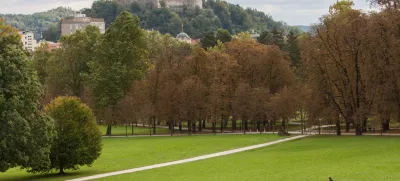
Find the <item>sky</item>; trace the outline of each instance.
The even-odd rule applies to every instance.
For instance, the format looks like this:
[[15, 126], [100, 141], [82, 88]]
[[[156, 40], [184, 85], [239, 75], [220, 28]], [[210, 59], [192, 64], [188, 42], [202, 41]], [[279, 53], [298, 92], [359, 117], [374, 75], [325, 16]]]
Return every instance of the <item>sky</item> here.
[[[228, 2], [246, 7], [254, 8], [271, 15], [275, 21], [283, 21], [291, 25], [309, 25], [313, 23], [317, 23], [319, 18], [320, 17], [328, 12], [329, 6], [333, 4], [337, 0], [227, 0]], [[40, 12], [52, 9], [60, 6], [67, 7], [77, 10], [87, 7], [91, 7], [93, 0], [0, 0], [0, 14], [6, 14], [10, 13], [13, 14], [17, 13], [26, 14], [30, 14], [36, 12]], [[354, 0], [356, 9], [370, 10], [370, 7], [366, 0]]]

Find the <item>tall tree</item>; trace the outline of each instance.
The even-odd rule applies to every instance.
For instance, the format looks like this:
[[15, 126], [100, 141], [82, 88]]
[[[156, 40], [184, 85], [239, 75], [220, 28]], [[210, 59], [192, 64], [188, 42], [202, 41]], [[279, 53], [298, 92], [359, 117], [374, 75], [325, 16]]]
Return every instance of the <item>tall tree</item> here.
[[306, 42], [303, 52], [305, 62], [307, 62], [308, 75], [312, 83], [313, 88], [317, 89], [321, 89], [334, 105], [337, 111], [343, 116], [347, 123], [353, 123], [356, 129], [356, 135], [361, 135], [364, 129], [366, 132], [366, 124], [373, 100], [377, 90], [372, 87], [374, 80], [373, 68], [367, 58], [367, 52], [371, 50], [365, 48], [366, 42], [365, 38], [367, 21], [366, 16], [359, 11], [351, 8], [353, 4], [351, 1], [340, 1], [330, 7], [330, 14], [321, 18], [321, 23], [316, 26], [315, 34], [310, 37]]
[[36, 71], [38, 75], [38, 78], [41, 84], [44, 85], [47, 78], [48, 78], [49, 74], [49, 61], [52, 54], [51, 53], [48, 49], [48, 45], [47, 43], [43, 43], [36, 49], [33, 55], [33, 58], [32, 63], [33, 67]]
[[298, 37], [299, 36], [294, 33], [296, 32], [290, 31], [287, 37], [287, 41], [286, 50], [288, 52], [291, 59], [291, 66], [298, 68], [299, 68], [301, 61], [300, 47]]
[[95, 54], [95, 46], [100, 36], [100, 32], [98, 28], [94, 26], [89, 26], [83, 31], [78, 31], [71, 35], [61, 37], [62, 48], [56, 50], [50, 60], [49, 72], [49, 76], [47, 82], [51, 96], [53, 97], [61, 95], [76, 96], [82, 98], [84, 97], [84, 75], [89, 72], [88, 62], [92, 60]]
[[50, 157], [51, 161], [51, 165], [47, 170], [57, 169], [60, 174], [64, 174], [64, 170], [72, 169], [73, 170], [79, 169], [79, 166], [88, 165], [90, 166], [100, 155], [102, 149], [101, 138], [101, 133], [97, 124], [96, 123], [96, 119], [89, 107], [82, 103], [79, 98], [73, 97], [58, 97], [45, 107], [45, 112], [55, 120], [55, 126], [57, 133], [57, 135], [52, 145]]
[[232, 39], [232, 37], [228, 30], [222, 29], [218, 29], [216, 35], [216, 39], [222, 42], [223, 43], [230, 42]]
[[50, 163], [49, 154], [54, 134], [53, 129], [54, 125], [52, 119], [40, 113], [39, 109], [42, 90], [36, 74], [28, 65], [28, 60], [22, 46], [21, 40], [18, 34], [18, 30], [4, 24], [4, 20], [0, 18], [0, 143], [0, 171], [4, 172], [11, 168], [19, 166], [28, 169], [28, 171], [36, 172], [49, 167]]
[[128, 12], [122, 12], [116, 20], [107, 30], [100, 40], [95, 56], [95, 59], [89, 64], [91, 72], [90, 73], [90, 79], [95, 105], [100, 108], [111, 108], [111, 114], [108, 120], [110, 130], [107, 134], [111, 134], [111, 122], [115, 120], [115, 108], [118, 103], [125, 95], [132, 84], [133, 80], [138, 80], [143, 77], [148, 67], [147, 58], [146, 43], [143, 30], [140, 27], [138, 17], [134, 16]]
[[271, 32], [267, 30], [267, 31], [262, 32], [260, 36], [260, 37], [257, 38], [257, 41], [262, 44], [268, 45], [272, 45], [274, 44], [273, 39]]
[[217, 44], [217, 40], [215, 36], [215, 33], [211, 31], [209, 33], [208, 31], [202, 39], [201, 39], [200, 43], [202, 47], [203, 48], [205, 49], [216, 46]]

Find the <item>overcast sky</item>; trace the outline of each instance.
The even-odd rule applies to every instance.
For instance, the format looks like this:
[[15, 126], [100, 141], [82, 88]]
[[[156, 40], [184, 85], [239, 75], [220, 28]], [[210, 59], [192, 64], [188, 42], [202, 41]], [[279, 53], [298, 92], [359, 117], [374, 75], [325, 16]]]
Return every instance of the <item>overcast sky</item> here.
[[[327, 13], [329, 6], [333, 4], [337, 0], [227, 0], [228, 2], [242, 5], [240, 6], [255, 8], [271, 15], [275, 20], [287, 22], [290, 25], [309, 25], [318, 21], [318, 18]], [[31, 13], [44, 11], [61, 6], [68, 7], [78, 10], [86, 7], [90, 7], [93, 1], [94, 0], [0, 0], [0, 14], [13, 13], [31, 14]], [[354, 0], [357, 9], [368, 10], [370, 7], [366, 0]]]

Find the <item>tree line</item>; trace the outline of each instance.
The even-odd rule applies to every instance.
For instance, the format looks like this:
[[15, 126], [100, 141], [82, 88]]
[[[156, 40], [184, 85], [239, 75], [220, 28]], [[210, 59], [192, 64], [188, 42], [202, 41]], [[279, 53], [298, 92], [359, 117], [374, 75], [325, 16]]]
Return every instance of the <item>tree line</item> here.
[[[378, 125], [385, 131], [390, 129], [389, 121], [397, 119], [399, 102], [398, 95], [398, 63], [395, 52], [397, 36], [396, 26], [388, 22], [396, 20], [396, 11], [385, 9], [381, 12], [368, 14], [352, 9], [352, 1], [341, 1], [331, 6], [329, 13], [321, 18], [321, 22], [313, 27], [313, 31], [306, 34], [298, 34], [291, 32], [286, 35], [276, 29], [264, 32], [257, 40], [250, 38], [250, 33], [241, 33], [232, 39], [227, 31], [222, 29], [203, 38], [200, 47], [179, 42], [169, 35], [163, 35], [155, 31], [134, 35], [145, 38], [139, 47], [143, 53], [140, 57], [146, 62], [142, 64], [128, 64], [135, 73], [120, 81], [122, 73], [129, 70], [121, 70], [108, 62], [115, 59], [124, 62], [121, 58], [130, 56], [120, 53], [132, 51], [125, 46], [113, 51], [116, 46], [105, 45], [99, 52], [101, 37], [110, 35], [98, 35], [93, 27], [62, 38], [63, 48], [49, 54], [47, 59], [35, 56], [39, 73], [48, 76], [43, 83], [49, 92], [47, 100], [59, 95], [70, 95], [77, 96], [89, 103], [96, 110], [100, 110], [96, 117], [109, 125], [109, 135], [112, 125], [140, 122], [152, 125], [154, 132], [156, 125], [164, 123], [170, 127], [172, 134], [175, 127], [187, 126], [189, 132], [200, 131], [210, 124], [214, 126], [218, 122], [221, 126], [221, 132], [230, 123], [231, 131], [235, 131], [238, 127], [245, 131], [252, 125], [258, 131], [271, 129], [278, 121], [283, 132], [291, 119], [300, 118], [303, 123], [315, 124], [328, 123], [336, 124], [337, 134], [341, 134], [341, 123], [344, 123], [346, 133], [353, 127], [359, 135]], [[109, 57], [105, 61], [104, 75], [91, 73], [91, 67], [94, 60], [99, 60]], [[41, 60], [55, 63], [54, 70], [44, 71]], [[95, 77], [104, 83], [93, 83]], [[102, 54], [109, 51], [120, 54]], [[116, 41], [115, 37], [107, 42]], [[96, 71], [103, 68], [95, 67]], [[390, 17], [395, 19], [381, 19]]]
[[[362, 135], [371, 126], [379, 124], [383, 132], [391, 128], [390, 123], [398, 121], [400, 106], [400, 65], [398, 49], [400, 41], [399, 26], [400, 13], [396, 7], [397, 1], [376, 1], [370, 2], [383, 8], [380, 12], [365, 13], [352, 8], [353, 1], [339, 1], [329, 8], [329, 13], [323, 16], [310, 33], [292, 37], [288, 35], [282, 39], [279, 33], [267, 33], [257, 41], [246, 32], [240, 33], [230, 40], [218, 41], [216, 45], [205, 48], [180, 42], [168, 35], [163, 35], [156, 31], [146, 31], [141, 28], [139, 18], [126, 11], [122, 12], [103, 35], [93, 26], [61, 38], [62, 48], [49, 52], [43, 44], [28, 61], [16, 30], [0, 21], [0, 116], [1, 142], [0, 171], [19, 166], [33, 172], [47, 171], [51, 169], [75, 169], [78, 165], [90, 164], [99, 156], [98, 147], [93, 148], [95, 155], [89, 159], [67, 159], [51, 149], [61, 146], [53, 143], [67, 143], [72, 141], [62, 136], [81, 136], [80, 125], [71, 123], [76, 130], [62, 129], [61, 120], [72, 120], [70, 111], [74, 110], [74, 117], [84, 118], [91, 124], [88, 134], [95, 139], [90, 143], [99, 143], [100, 137], [94, 119], [108, 125], [107, 134], [111, 135], [113, 125], [143, 123], [151, 125], [155, 134], [157, 124], [167, 124], [172, 135], [177, 127], [187, 126], [189, 134], [201, 131], [209, 124], [214, 132], [224, 130], [229, 122], [232, 132], [239, 129], [245, 132], [254, 127], [259, 131], [272, 129], [279, 124], [280, 133], [286, 134], [288, 125], [293, 118], [300, 118], [302, 131], [305, 122], [311, 125], [331, 122], [336, 125], [337, 135], [341, 134], [342, 122], [348, 132], [353, 126], [355, 135]], [[85, 103], [95, 111], [93, 115], [80, 101]], [[292, 56], [301, 57], [295, 65], [291, 59]], [[80, 141], [79, 146], [90, 145]], [[294, 53], [293, 49], [299, 49], [300, 53]], [[216, 128], [218, 122], [222, 127]], [[74, 96], [65, 98], [58, 96]], [[53, 139], [62, 139], [57, 142]], [[56, 156], [50, 157], [53, 152]]]
[[59, 97], [53, 100], [41, 110], [41, 102], [43, 95], [43, 89], [38, 79], [38, 76], [27, 56], [28, 52], [24, 51], [19, 34], [17, 29], [5, 24], [3, 19], [0, 19], [0, 143], [0, 172], [4, 172], [11, 168], [18, 167], [32, 173], [47, 172], [54, 170], [59, 170], [60, 174], [63, 174], [65, 169], [70, 169], [75, 170], [84, 165], [91, 165], [99, 156], [101, 152], [101, 133], [96, 123], [96, 119], [91, 109], [85, 105], [77, 97]]

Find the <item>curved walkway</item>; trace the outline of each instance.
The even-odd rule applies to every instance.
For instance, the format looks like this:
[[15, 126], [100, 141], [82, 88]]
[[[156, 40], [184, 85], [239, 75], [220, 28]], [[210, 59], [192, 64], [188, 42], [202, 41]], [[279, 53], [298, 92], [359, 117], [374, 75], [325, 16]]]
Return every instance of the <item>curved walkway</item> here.
[[298, 136], [281, 139], [276, 141], [255, 145], [242, 148], [226, 151], [195, 157], [176, 161], [153, 165], [136, 168], [125, 170], [107, 173], [101, 174], [85, 177], [69, 180], [67, 181], [81, 181], [97, 179], [107, 177], [124, 174], [131, 173], [148, 170], [158, 168], [169, 166], [186, 163], [201, 160], [217, 157], [228, 155], [241, 152], [260, 148], [265, 147], [276, 144], [289, 141], [303, 138], [309, 136], [307, 135], [302, 135]]

